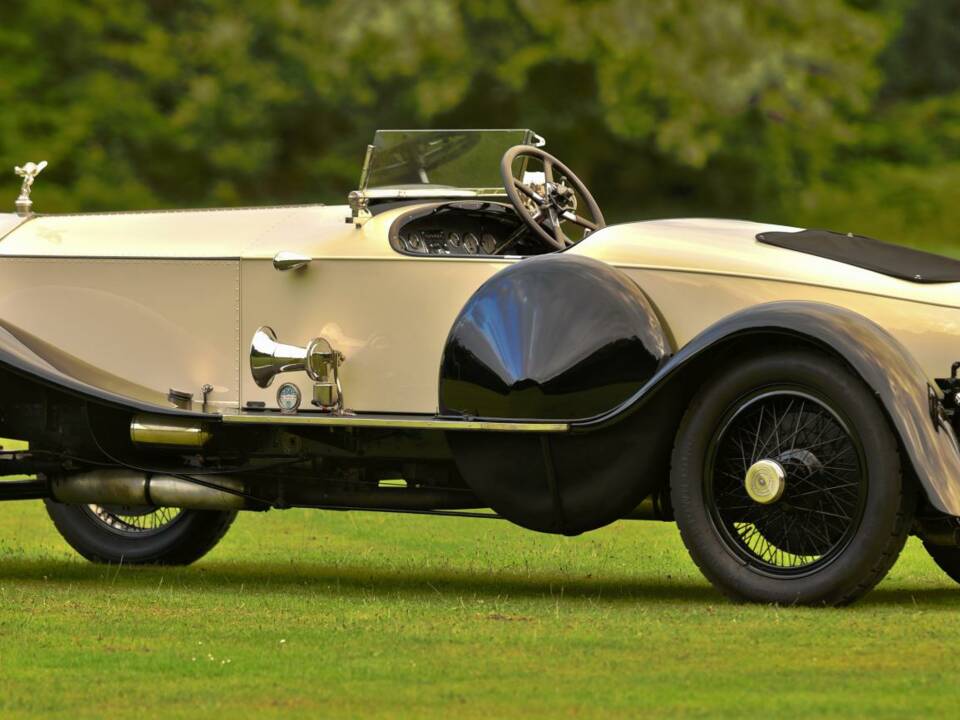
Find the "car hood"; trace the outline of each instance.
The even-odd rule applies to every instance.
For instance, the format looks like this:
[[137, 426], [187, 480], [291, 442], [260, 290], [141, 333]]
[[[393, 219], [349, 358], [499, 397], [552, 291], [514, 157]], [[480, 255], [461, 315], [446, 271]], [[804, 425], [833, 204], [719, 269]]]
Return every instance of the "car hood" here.
[[611, 226], [588, 237], [568, 252], [584, 254], [620, 267], [736, 277], [826, 287], [952, 307], [960, 307], [960, 283], [922, 284], [899, 279], [837, 261], [762, 243], [755, 238], [758, 233], [777, 231], [793, 232], [801, 228], [736, 220], [690, 218], [647, 221]]
[[75, 215], [37, 215], [24, 220], [10, 215], [18, 222], [0, 223], [0, 256], [212, 259], [217, 258], [267, 258], [282, 250], [312, 253], [320, 242], [349, 237], [352, 227], [343, 221], [350, 213], [348, 206], [299, 206], [181, 211], [131, 212]]

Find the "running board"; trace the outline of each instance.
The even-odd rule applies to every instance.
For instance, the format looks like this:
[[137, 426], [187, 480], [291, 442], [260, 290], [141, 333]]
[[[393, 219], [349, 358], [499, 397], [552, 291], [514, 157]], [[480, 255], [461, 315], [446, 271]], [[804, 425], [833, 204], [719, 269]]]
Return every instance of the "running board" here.
[[365, 413], [361, 414], [309, 413], [285, 414], [274, 411], [247, 411], [237, 414], [222, 414], [222, 421], [226, 424], [269, 425], [288, 425], [318, 427], [347, 427], [449, 431], [523, 432], [528, 433], [564, 433], [570, 431], [570, 424], [565, 422], [501, 421], [462, 419], [424, 415], [402, 415]]

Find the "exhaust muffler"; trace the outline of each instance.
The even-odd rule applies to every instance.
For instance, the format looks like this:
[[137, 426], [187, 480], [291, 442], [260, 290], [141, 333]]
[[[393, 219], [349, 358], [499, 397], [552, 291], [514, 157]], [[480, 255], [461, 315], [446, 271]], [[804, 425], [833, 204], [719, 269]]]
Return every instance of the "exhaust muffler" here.
[[[135, 506], [168, 507], [204, 510], [238, 510], [248, 508], [247, 500], [242, 496], [201, 485], [179, 478], [161, 475], [149, 475], [129, 470], [102, 469], [69, 476], [51, 478], [50, 487], [53, 499], [68, 504], [89, 504]], [[233, 477], [217, 475], [213, 483], [232, 491], [244, 492], [245, 488], [243, 481]]]

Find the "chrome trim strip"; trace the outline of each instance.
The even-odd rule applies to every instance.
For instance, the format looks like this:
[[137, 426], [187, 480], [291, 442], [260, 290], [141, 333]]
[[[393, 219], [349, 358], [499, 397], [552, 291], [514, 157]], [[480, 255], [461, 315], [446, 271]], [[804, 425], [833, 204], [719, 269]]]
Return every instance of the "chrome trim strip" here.
[[318, 426], [319, 427], [356, 427], [458, 431], [522, 432], [539, 433], [561, 433], [570, 431], [570, 424], [565, 422], [521, 422], [447, 419], [427, 416], [353, 415], [342, 415], [311, 413], [303, 413], [295, 415], [283, 415], [272, 412], [246, 412], [241, 414], [224, 414], [222, 418], [223, 422], [229, 424]]

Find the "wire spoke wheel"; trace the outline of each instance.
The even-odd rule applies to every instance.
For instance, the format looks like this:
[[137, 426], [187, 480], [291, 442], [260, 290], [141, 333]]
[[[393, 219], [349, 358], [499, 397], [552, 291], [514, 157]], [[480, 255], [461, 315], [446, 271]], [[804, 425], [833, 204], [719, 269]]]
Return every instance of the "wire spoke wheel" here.
[[704, 475], [704, 495], [713, 525], [729, 551], [756, 571], [777, 576], [802, 576], [823, 567], [839, 555], [857, 532], [864, 514], [867, 486], [866, 462], [860, 442], [844, 420], [823, 400], [797, 388], [767, 388], [736, 401], [719, 428], [708, 450]]
[[111, 532], [128, 537], [145, 537], [161, 533], [168, 529], [183, 517], [183, 511], [179, 508], [163, 507], [138, 507], [90, 504], [83, 507], [96, 521]]

